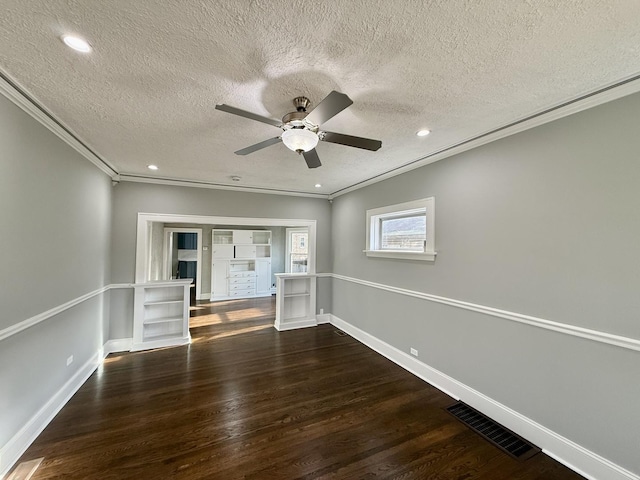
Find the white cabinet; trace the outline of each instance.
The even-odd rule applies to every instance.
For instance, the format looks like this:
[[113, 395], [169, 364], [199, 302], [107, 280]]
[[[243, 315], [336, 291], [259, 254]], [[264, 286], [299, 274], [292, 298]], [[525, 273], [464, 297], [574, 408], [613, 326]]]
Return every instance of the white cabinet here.
[[228, 296], [229, 260], [214, 260], [212, 267], [212, 279], [211, 283], [212, 287], [212, 297], [224, 297]]
[[233, 244], [253, 244], [253, 231], [249, 230], [233, 230]]
[[271, 262], [270, 258], [260, 258], [256, 260], [255, 264], [256, 276], [256, 295], [262, 296], [263, 295], [271, 295]]
[[271, 295], [271, 230], [230, 230], [214, 229], [212, 233], [212, 284], [211, 300], [220, 300], [234, 298], [246, 298]]
[[303, 274], [276, 274], [276, 284], [277, 288], [276, 299], [276, 311], [275, 328], [280, 331], [313, 326], [317, 326], [316, 311], [316, 279], [315, 275]]
[[217, 259], [228, 259], [234, 257], [234, 246], [231, 244], [219, 245], [213, 244], [212, 249], [212, 258]]
[[252, 245], [235, 245], [235, 253], [234, 257], [240, 259], [252, 259], [256, 258], [256, 246]]
[[135, 284], [133, 342], [131, 351], [182, 345], [190, 343], [189, 324], [189, 298], [191, 279]]

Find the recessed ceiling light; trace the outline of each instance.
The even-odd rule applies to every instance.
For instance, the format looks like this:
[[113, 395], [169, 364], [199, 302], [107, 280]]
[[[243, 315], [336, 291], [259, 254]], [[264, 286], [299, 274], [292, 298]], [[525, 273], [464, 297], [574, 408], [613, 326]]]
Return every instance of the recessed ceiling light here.
[[147, 168], [151, 170], [158, 170], [158, 166], [151, 164], [152, 165], [148, 165]]
[[416, 135], [421, 137], [426, 136], [430, 134], [430, 130], [426, 129], [424, 129], [417, 132]]
[[91, 51], [92, 49], [91, 45], [85, 40], [79, 37], [68, 35], [62, 36], [62, 41], [69, 47], [75, 50], [80, 52], [87, 53]]
[[321, 184], [317, 183], [316, 185], [315, 183], [315, 188], [321, 188], [322, 186]]

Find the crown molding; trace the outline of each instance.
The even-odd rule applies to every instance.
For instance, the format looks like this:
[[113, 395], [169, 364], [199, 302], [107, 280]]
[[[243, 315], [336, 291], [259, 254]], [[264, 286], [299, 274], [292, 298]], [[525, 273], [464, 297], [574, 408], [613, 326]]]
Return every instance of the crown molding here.
[[263, 194], [303, 197], [329, 200], [329, 194], [317, 194], [313, 193], [274, 189], [246, 186], [240, 186], [221, 184], [197, 180], [191, 180], [175, 178], [146, 176], [124, 173], [119, 174], [119, 181], [128, 182], [150, 183], [154, 184], [178, 186], [234, 191]]
[[452, 145], [447, 146], [437, 151], [381, 174], [335, 192], [329, 195], [329, 199], [331, 199], [399, 175], [446, 158], [498, 140], [579, 112], [616, 100], [625, 96], [640, 92], [640, 74], [628, 78], [565, 102], [534, 113], [524, 118], [490, 131], [485, 132]]
[[77, 152], [92, 163], [102, 171], [112, 178], [116, 177], [118, 173], [115, 168], [96, 154], [77, 138], [70, 129], [52, 115], [21, 87], [14, 81], [9, 79], [7, 75], [0, 71], [0, 93], [42, 125], [70, 146]]

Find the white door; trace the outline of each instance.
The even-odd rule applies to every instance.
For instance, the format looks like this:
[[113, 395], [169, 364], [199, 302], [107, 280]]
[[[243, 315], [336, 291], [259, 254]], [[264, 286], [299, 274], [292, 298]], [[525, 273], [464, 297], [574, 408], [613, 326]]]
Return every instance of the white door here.
[[212, 265], [212, 278], [211, 282], [212, 288], [211, 297], [224, 297], [228, 296], [228, 275], [229, 261], [215, 261]]
[[256, 295], [271, 295], [271, 259], [256, 259], [255, 265], [256, 277]]

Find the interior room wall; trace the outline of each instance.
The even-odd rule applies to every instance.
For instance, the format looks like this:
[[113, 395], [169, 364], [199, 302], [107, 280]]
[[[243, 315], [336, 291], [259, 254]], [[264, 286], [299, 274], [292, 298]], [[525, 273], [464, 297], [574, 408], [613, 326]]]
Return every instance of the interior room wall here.
[[[331, 266], [330, 240], [331, 236], [331, 205], [327, 200], [314, 198], [271, 195], [232, 191], [127, 182], [122, 182], [113, 189], [113, 198], [114, 222], [111, 236], [112, 242], [112, 282], [117, 283], [133, 282], [135, 271], [136, 232], [138, 212], [189, 215], [221, 216], [245, 218], [267, 218], [317, 220], [317, 231], [316, 268], [318, 272], [328, 272]], [[132, 309], [129, 315], [121, 305], [132, 302], [132, 292], [120, 292], [112, 297], [111, 338], [123, 338], [132, 335]], [[204, 244], [210, 246], [211, 232], [204, 232]], [[203, 257], [203, 265], [211, 265], [210, 248], [209, 254]], [[319, 296], [330, 298], [328, 293], [319, 292]], [[208, 277], [203, 271], [203, 282]]]
[[[52, 316], [42, 314], [96, 291], [100, 292], [109, 282], [110, 273], [111, 179], [64, 142], [6, 98], [0, 94], [0, 246], [0, 263], [4, 277], [0, 291], [0, 332], [41, 317], [43, 321], [0, 340], [0, 476], [17, 454], [34, 425], [31, 421], [84, 366], [94, 361], [109, 329], [104, 292]], [[72, 355], [74, 360], [67, 367], [67, 361]]]
[[[412, 347], [419, 351], [419, 360], [559, 434], [639, 475], [640, 416], [627, 414], [640, 404], [640, 352], [449, 305], [376, 289], [351, 280], [356, 279], [452, 299], [640, 340], [640, 257], [637, 253], [640, 234], [640, 175], [638, 121], [640, 113], [640, 93], [538, 127], [338, 197], [333, 202], [332, 232], [333, 272], [348, 278], [333, 280], [332, 314], [407, 354]], [[361, 252], [365, 247], [365, 210], [435, 195], [437, 259], [433, 263], [367, 257]]]

